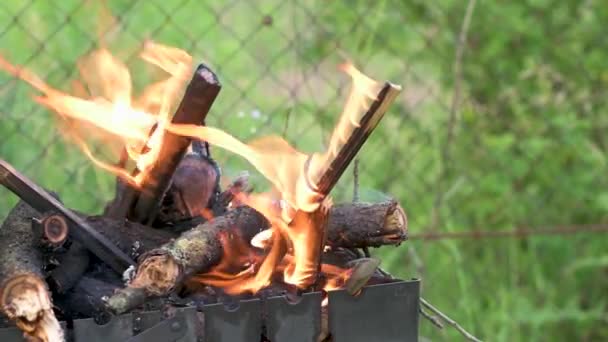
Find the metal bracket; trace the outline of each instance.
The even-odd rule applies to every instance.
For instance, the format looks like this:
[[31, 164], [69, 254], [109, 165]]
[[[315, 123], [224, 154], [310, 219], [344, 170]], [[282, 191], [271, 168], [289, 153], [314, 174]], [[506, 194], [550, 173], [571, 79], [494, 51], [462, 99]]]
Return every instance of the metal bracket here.
[[196, 332], [200, 331], [197, 327], [197, 312], [195, 308], [186, 308], [182, 309], [178, 309], [173, 318], [162, 320], [160, 312], [150, 312], [137, 314], [141, 316], [133, 318], [136, 323], [139, 317], [143, 332], [127, 340], [129, 342], [197, 342], [197, 336]]
[[293, 303], [289, 302], [285, 296], [272, 297], [268, 299], [265, 304], [266, 318], [266, 336], [269, 340], [278, 342], [287, 341], [298, 342], [300, 341], [305, 342], [315, 341], [320, 332], [321, 320], [321, 312], [322, 292], [315, 292], [313, 293], [306, 293], [301, 296], [298, 302]]
[[262, 302], [258, 299], [240, 301], [237, 308], [233, 309], [229, 309], [222, 303], [205, 306], [203, 308], [205, 324], [204, 325], [204, 334], [206, 342], [226, 342], [249, 341], [260, 341], [262, 322], [261, 314]]
[[353, 297], [344, 290], [332, 291], [328, 293], [329, 301], [329, 329], [334, 342], [361, 342], [373, 340], [388, 342], [418, 342], [418, 320], [420, 281], [415, 279], [411, 281], [401, 281], [385, 284], [373, 285], [363, 288], [361, 295]]
[[101, 325], [95, 322], [94, 318], [75, 320], [73, 329], [75, 341], [100, 342], [123, 342], [131, 338], [133, 329], [133, 322], [131, 314], [124, 315], [112, 317], [108, 323]]

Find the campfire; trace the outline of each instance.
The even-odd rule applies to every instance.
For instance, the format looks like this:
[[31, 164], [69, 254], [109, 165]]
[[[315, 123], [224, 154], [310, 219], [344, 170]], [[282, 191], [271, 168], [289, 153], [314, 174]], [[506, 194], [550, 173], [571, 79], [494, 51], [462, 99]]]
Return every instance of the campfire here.
[[[329, 194], [388, 109], [402, 88], [389, 82], [376, 82], [347, 62], [339, 68], [352, 79], [351, 89], [325, 152], [303, 154], [275, 135], [245, 143], [217, 128], [205, 126], [205, 119], [221, 89], [220, 78], [205, 63], [195, 67], [192, 57], [183, 50], [146, 41], [139, 56], [162, 71], [165, 77], [135, 96], [128, 68], [103, 47], [79, 59], [80, 78], [71, 94], [48, 85], [34, 73], [0, 58], [0, 68], [30, 84], [39, 94], [33, 99], [57, 114], [62, 132], [86, 154], [94, 164], [116, 176], [116, 193], [101, 215], [93, 216], [66, 208], [57, 196], [34, 183], [0, 159], [0, 182], [22, 199], [7, 217], [0, 231], [0, 309], [29, 338], [45, 341], [63, 341], [68, 329], [77, 336], [87, 318], [101, 328], [126, 319], [142, 322], [145, 313], [162, 313], [165, 320], [120, 332], [149, 341], [167, 320], [183, 319], [181, 326], [189, 326], [194, 339], [236, 341], [235, 331], [248, 331], [255, 341], [280, 341], [281, 332], [286, 339], [285, 326], [310, 323], [311, 330], [297, 333], [305, 340], [343, 341], [338, 323], [354, 311], [339, 304], [351, 297], [364, 313], [365, 299], [385, 304], [371, 313], [382, 318], [378, 310], [390, 310], [391, 302], [418, 311], [417, 296], [406, 304], [398, 301], [415, 282], [402, 282], [379, 268], [380, 261], [369, 256], [368, 248], [400, 244], [407, 239], [407, 216], [397, 201], [333, 204]], [[268, 193], [253, 193], [245, 173], [222, 190], [220, 168], [212, 157], [211, 147], [224, 149], [247, 160], [274, 188]], [[105, 161], [90, 144], [90, 139], [100, 139], [116, 153], [118, 161]], [[258, 314], [254, 323], [247, 319], [228, 324], [224, 317], [238, 311]], [[365, 341], [402, 332], [394, 327], [385, 331], [365, 331]], [[311, 311], [311, 315], [277, 316], [298, 306]], [[196, 311], [204, 313], [204, 321], [197, 320]], [[377, 289], [392, 286], [384, 295]], [[418, 334], [415, 326], [409, 331], [409, 336]]]

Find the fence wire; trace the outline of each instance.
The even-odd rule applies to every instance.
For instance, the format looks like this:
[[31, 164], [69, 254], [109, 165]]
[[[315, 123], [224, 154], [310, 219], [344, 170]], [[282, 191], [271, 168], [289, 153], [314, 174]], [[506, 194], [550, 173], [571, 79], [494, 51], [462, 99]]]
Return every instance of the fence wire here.
[[[432, 236], [444, 233], [456, 235], [463, 231], [502, 231], [516, 227], [555, 227], [605, 224], [608, 203], [606, 150], [608, 42], [602, 28], [608, 16], [604, 8], [592, 1], [551, 1], [502, 4], [480, 1], [471, 16], [466, 41], [461, 39], [467, 1], [316, 1], [312, 0], [144, 1], [26, 0], [0, 3], [0, 52], [8, 61], [28, 67], [57, 88], [67, 89], [77, 75], [76, 60], [103, 41], [131, 67], [136, 90], [149, 81], [149, 72], [136, 56], [146, 38], [184, 49], [216, 70], [224, 86], [206, 121], [246, 141], [270, 134], [280, 134], [299, 149], [310, 152], [323, 148], [347, 95], [349, 79], [336, 68], [347, 57], [372, 78], [401, 84], [404, 90], [359, 155], [359, 198], [364, 201], [376, 201], [391, 196], [399, 199], [409, 215], [411, 233]], [[539, 270], [531, 262], [555, 252], [563, 265], [601, 253], [600, 237], [535, 238], [525, 243], [500, 240], [491, 242], [465, 241], [430, 245], [415, 240], [405, 249], [382, 252], [387, 267], [400, 276], [423, 276], [425, 291], [435, 297], [459, 319], [492, 340], [536, 336], [546, 324], [558, 324], [559, 319], [539, 321], [513, 333], [518, 322], [505, 323], [503, 316], [483, 314], [487, 311], [515, 310], [521, 315], [518, 299], [505, 299], [502, 307], [492, 301], [497, 292], [514, 290], [522, 280], [531, 287], [516, 293], [546, 300], [560, 310], [567, 305], [528, 279], [528, 273], [547, 280], [560, 273], [555, 265]], [[0, 73], [0, 157], [60, 196], [69, 207], [96, 214], [113, 195], [114, 177], [97, 168], [61, 134], [54, 116], [31, 99], [35, 91], [4, 73]], [[252, 167], [232, 155], [215, 148], [213, 152], [227, 179]], [[564, 313], [591, 324], [603, 311], [586, 310], [583, 305], [601, 297], [601, 290], [576, 299], [584, 304]], [[352, 173], [347, 172], [333, 193], [336, 202], [352, 199]], [[0, 219], [17, 199], [0, 189]], [[567, 323], [562, 336], [582, 337], [575, 323]], [[484, 277], [489, 268], [503, 268], [505, 273]], [[573, 291], [581, 284], [575, 281], [559, 285]], [[591, 338], [607, 332], [591, 329]], [[462, 97], [454, 102], [455, 89]], [[494, 281], [505, 285], [495, 289]]]

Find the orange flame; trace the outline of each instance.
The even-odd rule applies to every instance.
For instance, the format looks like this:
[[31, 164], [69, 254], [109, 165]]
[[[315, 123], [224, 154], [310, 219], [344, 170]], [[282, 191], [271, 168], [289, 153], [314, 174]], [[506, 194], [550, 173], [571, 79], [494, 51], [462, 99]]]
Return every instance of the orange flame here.
[[381, 84], [364, 75], [348, 62], [340, 68], [352, 78], [352, 88], [326, 151], [309, 155], [296, 150], [284, 140], [275, 136], [265, 137], [246, 144], [222, 130], [210, 127], [172, 124], [169, 119], [174, 106], [190, 75], [193, 64], [192, 56], [182, 50], [148, 41], [144, 44], [140, 57], [146, 62], [158, 67], [169, 75], [166, 79], [149, 85], [138, 98], [134, 98], [131, 76], [127, 66], [115, 57], [105, 48], [101, 48], [80, 59], [77, 65], [83, 82], [74, 83], [76, 90], [72, 95], [51, 87], [27, 69], [13, 65], [0, 56], [0, 68], [30, 84], [43, 95], [35, 97], [37, 102], [51, 109], [70, 122], [89, 124], [110, 135], [124, 146], [129, 157], [135, 163], [136, 173], [105, 162], [96, 157], [83, 138], [75, 136], [75, 142], [96, 165], [136, 185], [141, 184], [149, 168], [157, 158], [165, 131], [206, 141], [243, 157], [271, 182], [279, 196], [261, 195], [237, 195], [237, 200], [256, 209], [268, 219], [271, 231], [269, 245], [263, 253], [251, 246], [250, 241], [224, 236], [221, 240], [225, 251], [221, 263], [210, 272], [194, 277], [199, 281], [224, 288], [228, 293], [255, 292], [269, 284], [274, 277], [281, 276], [283, 281], [301, 288], [312, 284], [320, 271], [328, 278], [325, 288], [339, 287], [348, 272], [331, 266], [318, 264], [322, 252], [324, 237], [324, 222], [330, 202], [326, 193], [318, 193], [318, 183], [329, 161], [335, 157], [362, 118], [363, 110], [381, 89]]
[[[130, 158], [136, 162], [137, 169], [141, 171], [137, 176], [133, 176], [126, 170], [113, 166], [94, 157], [90, 149], [82, 138], [76, 143], [96, 165], [121, 177], [134, 184], [139, 184], [144, 177], [145, 172], [156, 158], [165, 125], [171, 115], [171, 108], [185, 83], [192, 67], [192, 58], [183, 51], [147, 41], [141, 53], [141, 58], [167, 72], [171, 76], [145, 89], [141, 97], [135, 100], [132, 99], [132, 83], [130, 73], [126, 65], [114, 57], [107, 49], [103, 48], [94, 51], [79, 60], [78, 67], [82, 82], [77, 84], [78, 96], [69, 94], [50, 86], [29, 70], [13, 65], [0, 56], [0, 68], [28, 83], [44, 95], [35, 97], [36, 101], [59, 114], [62, 118], [79, 122], [91, 124], [116, 138], [125, 146]], [[150, 132], [156, 127], [151, 137]]]

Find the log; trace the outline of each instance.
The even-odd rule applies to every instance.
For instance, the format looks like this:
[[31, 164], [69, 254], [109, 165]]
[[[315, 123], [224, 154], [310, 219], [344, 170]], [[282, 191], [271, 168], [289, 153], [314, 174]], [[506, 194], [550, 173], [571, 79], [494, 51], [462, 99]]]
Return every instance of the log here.
[[66, 241], [68, 239], [69, 229], [67, 221], [62, 215], [56, 214], [45, 214], [39, 219], [35, 217], [32, 221], [32, 228], [36, 236], [36, 240], [40, 241], [41, 245], [45, 247], [58, 248], [62, 246]]
[[[348, 166], [382, 118], [401, 90], [401, 86], [386, 82], [379, 90], [368, 107], [364, 109], [364, 114], [358, 118], [352, 113], [345, 112], [336, 126], [330, 140], [327, 152], [322, 155], [311, 155], [306, 165], [307, 183], [311, 189], [323, 195], [328, 195]], [[353, 103], [347, 103], [346, 108], [352, 108]], [[352, 94], [349, 102], [353, 99]]]
[[[242, 206], [229, 211], [226, 215], [218, 217], [211, 221], [202, 224], [184, 233], [174, 240], [141, 256], [134, 279], [125, 288], [109, 299], [108, 307], [116, 313], [126, 312], [142, 304], [149, 296], [162, 296], [169, 293], [190, 276], [208, 271], [219, 262], [223, 254], [221, 234], [239, 234], [244, 241], [250, 241], [263, 230], [268, 228], [269, 224], [264, 216], [250, 207]], [[368, 236], [375, 245], [383, 241], [392, 244], [399, 242], [395, 237], [400, 236], [402, 242], [406, 237], [407, 230], [405, 214], [395, 200], [377, 204], [366, 204], [360, 203], [336, 206], [330, 209], [328, 216], [328, 231], [337, 230], [329, 236], [340, 237], [336, 244], [343, 242], [348, 245], [363, 244]], [[358, 226], [358, 222], [364, 220], [361, 215], [371, 216], [370, 212], [379, 213], [374, 216], [377, 221], [375, 226], [368, 220], [369, 224]], [[369, 230], [368, 232], [349, 235], [350, 230], [343, 230], [348, 226]], [[388, 239], [379, 239], [383, 232], [388, 235]], [[386, 219], [397, 213], [399, 219]], [[357, 206], [358, 210], [354, 210], [351, 206]], [[345, 239], [340, 233], [347, 234]]]
[[67, 317], [73, 319], [97, 317], [105, 313], [105, 303], [102, 298], [111, 296], [114, 291], [120, 287], [120, 283], [109, 282], [87, 274], [80, 279], [71, 290], [61, 295], [57, 296], [56, 302], [62, 313]]
[[54, 212], [63, 216], [71, 227], [69, 236], [83, 245], [105, 263], [112, 267], [117, 272], [121, 272], [135, 263], [127, 255], [115, 247], [110, 241], [93, 229], [80, 217], [75, 213], [63, 205], [58, 199], [26, 177], [5, 161], [0, 159], [0, 183], [6, 187], [30, 205], [40, 213]]
[[38, 251], [31, 226], [31, 219], [39, 215], [37, 211], [21, 200], [9, 214], [0, 229], [0, 280], [0, 310], [21, 329], [29, 338], [52, 342], [63, 341], [63, 332], [53, 312], [50, 295], [42, 273], [43, 263], [42, 253]]
[[334, 206], [329, 219], [326, 245], [333, 247], [360, 248], [367, 247], [377, 247], [385, 245], [397, 245], [407, 239], [408, 233], [408, 226], [407, 217], [404, 211], [397, 201], [393, 200], [383, 202], [374, 204], [360, 202], [356, 203], [343, 204]]
[[141, 254], [158, 247], [166, 243], [177, 236], [169, 231], [165, 230], [151, 228], [137, 223], [124, 220], [115, 219], [103, 216], [92, 216], [86, 217], [82, 215], [84, 220], [95, 230], [110, 241], [122, 251], [134, 259], [137, 259]]
[[[401, 87], [388, 82], [381, 87], [374, 81], [361, 74], [350, 64], [348, 71], [353, 78], [354, 84], [344, 111], [331, 136], [327, 151], [323, 154], [311, 154], [304, 165], [304, 176], [308, 187], [319, 199], [320, 206], [311, 213], [299, 209], [292, 218], [296, 218], [305, 215], [312, 217], [318, 217], [323, 208], [322, 204], [342, 175], [348, 166], [382, 118], [397, 95], [401, 91]], [[317, 227], [311, 225], [308, 232], [310, 244], [294, 244], [294, 254], [307, 255], [306, 264], [317, 264], [317, 270], [320, 266], [322, 251], [328, 237], [327, 232], [316, 233]], [[367, 108], [363, 108], [364, 114], [360, 117], [357, 111], [363, 102], [364, 97], [375, 91], [373, 101]], [[299, 278], [303, 280], [296, 285], [307, 288], [316, 277]], [[359, 89], [361, 80], [367, 83], [368, 89]], [[355, 72], [360, 74], [355, 78]], [[297, 269], [302, 262], [296, 265]]]
[[229, 212], [225, 215], [200, 225], [184, 233], [180, 236], [159, 248], [150, 251], [141, 257], [135, 276], [125, 289], [120, 290], [108, 300], [108, 308], [118, 315], [141, 305], [150, 296], [160, 296], [167, 295], [188, 277], [200, 272], [207, 272], [220, 261], [223, 254], [223, 247], [221, 241], [221, 234], [239, 234], [243, 240], [248, 241], [268, 224], [265, 218], [250, 207], [240, 207]]
[[[163, 136], [159, 153], [156, 161], [146, 173], [144, 180], [134, 202], [129, 218], [133, 221], [150, 225], [154, 222], [164, 196], [171, 183], [174, 174], [192, 141], [189, 137], [182, 136], [166, 131]], [[221, 88], [218, 78], [213, 71], [203, 64], [200, 64], [185, 92], [184, 96], [173, 117], [172, 124], [204, 124], [205, 118]]]
[[80, 279], [85, 272], [89, 265], [90, 255], [87, 249], [77, 242], [73, 242], [68, 251], [58, 256], [59, 265], [50, 272], [46, 280], [53, 293], [58, 294], [64, 293], [72, 288]]
[[158, 217], [152, 226], [161, 227], [173, 226], [177, 223], [190, 220], [195, 217], [202, 216], [208, 218], [212, 216], [212, 212], [211, 208], [215, 203], [219, 195], [219, 189], [220, 171], [218, 165], [207, 154], [208, 148], [203, 148], [201, 141], [193, 141], [191, 150], [185, 156], [180, 163], [174, 174], [172, 183], [163, 199], [158, 216]]
[[[408, 235], [407, 217], [401, 206], [394, 199], [385, 202], [375, 203], [365, 203], [361, 202], [336, 205], [331, 208], [328, 220], [326, 245], [332, 247], [354, 248], [377, 247], [388, 245], [398, 245], [407, 239]], [[259, 248], [265, 248], [272, 239], [272, 231], [266, 230], [261, 232], [252, 239], [252, 244]]]

